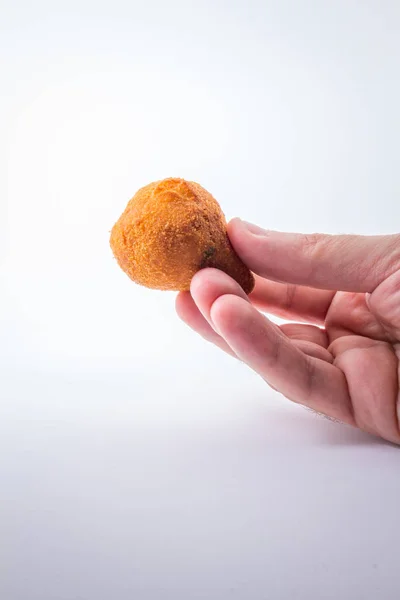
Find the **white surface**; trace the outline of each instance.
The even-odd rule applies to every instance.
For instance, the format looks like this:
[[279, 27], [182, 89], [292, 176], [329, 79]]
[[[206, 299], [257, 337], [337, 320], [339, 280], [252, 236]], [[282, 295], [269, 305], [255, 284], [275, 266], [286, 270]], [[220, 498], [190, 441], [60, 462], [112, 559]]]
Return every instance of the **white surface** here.
[[186, 368], [186, 376], [170, 362], [171, 372], [150, 371], [125, 373], [121, 378], [98, 373], [25, 375], [24, 384], [12, 377], [7, 377], [7, 406], [3, 406], [1, 423], [2, 535], [3, 598], [36, 600], [200, 598], [283, 599], [396, 598], [398, 589], [398, 553], [399, 451], [355, 431], [330, 423], [297, 408], [293, 409], [274, 401], [261, 382], [221, 359], [218, 372], [207, 365]]
[[0, 593], [5, 600], [137, 600], [386, 598], [399, 598], [398, 563], [399, 450], [358, 432], [326, 421], [277, 397], [258, 377], [187, 331], [173, 313], [173, 295], [137, 288], [116, 267], [108, 247], [108, 231], [138, 186], [172, 174], [198, 180], [219, 199], [228, 217], [238, 215], [266, 226], [284, 230], [377, 233], [392, 232], [399, 229], [400, 47], [400, 5], [396, 2], [293, 2], [201, 2], [195, 9], [185, 2], [114, 3], [11, 3], [0, 5], [0, 225], [1, 229], [0, 334], [1, 379], [0, 416]]

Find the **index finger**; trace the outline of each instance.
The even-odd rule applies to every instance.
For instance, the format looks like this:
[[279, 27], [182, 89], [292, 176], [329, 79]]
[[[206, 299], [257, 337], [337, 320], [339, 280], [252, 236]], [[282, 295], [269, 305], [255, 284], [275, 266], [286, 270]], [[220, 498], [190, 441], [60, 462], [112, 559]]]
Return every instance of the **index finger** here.
[[267, 231], [257, 226], [243, 222], [239, 219], [233, 219], [228, 226], [229, 238], [236, 252], [252, 271], [266, 278], [287, 283], [298, 284], [326, 290], [361, 292], [373, 292], [378, 285], [400, 267], [400, 235], [372, 236], [345, 235], [303, 234]]

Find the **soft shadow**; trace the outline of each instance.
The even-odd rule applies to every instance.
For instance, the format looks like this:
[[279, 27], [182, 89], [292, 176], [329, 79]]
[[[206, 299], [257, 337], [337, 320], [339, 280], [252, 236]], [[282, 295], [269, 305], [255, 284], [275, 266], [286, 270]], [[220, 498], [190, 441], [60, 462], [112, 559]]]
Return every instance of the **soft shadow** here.
[[257, 415], [252, 415], [251, 421], [256, 420], [250, 425], [257, 430], [257, 435], [266, 435], [276, 442], [283, 440], [291, 445], [297, 444], [301, 445], [334, 446], [342, 447], [359, 446], [371, 447], [376, 446], [387, 446], [400, 450], [399, 446], [353, 427], [333, 420], [304, 407], [294, 405], [288, 405], [280, 407], [273, 407], [265, 406], [263, 411], [260, 406]]

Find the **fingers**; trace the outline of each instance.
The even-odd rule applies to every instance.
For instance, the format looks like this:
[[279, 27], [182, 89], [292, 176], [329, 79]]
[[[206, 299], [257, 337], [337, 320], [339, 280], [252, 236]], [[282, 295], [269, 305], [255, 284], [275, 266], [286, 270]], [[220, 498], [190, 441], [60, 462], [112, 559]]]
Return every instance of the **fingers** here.
[[[325, 330], [308, 325], [293, 323], [288, 323], [280, 326], [281, 331], [301, 350], [306, 354], [332, 363], [332, 355], [326, 349], [328, 345], [328, 339]], [[178, 316], [190, 327], [198, 333], [205, 339], [213, 343], [229, 354], [237, 358], [235, 354], [223, 339], [219, 336], [200, 311], [189, 292], [181, 292], [176, 299], [176, 308]], [[214, 300], [220, 292], [221, 277], [227, 279], [223, 282], [226, 284], [225, 291], [236, 292], [245, 297], [241, 288], [219, 271], [209, 270], [204, 271], [198, 283], [194, 282], [194, 287], [198, 286], [197, 297], [206, 315], [209, 311]]]
[[193, 300], [189, 292], [180, 292], [176, 299], [176, 311], [179, 317], [190, 327], [200, 335], [207, 341], [211, 342], [230, 355], [236, 358], [236, 355], [223, 339], [217, 334], [200, 312]]
[[400, 439], [398, 404], [398, 359], [392, 345], [385, 342], [354, 336], [346, 336], [336, 339], [331, 346], [332, 352], [335, 357], [335, 363], [346, 375], [352, 400], [356, 424], [360, 428], [398, 444]]
[[291, 284], [281, 283], [265, 279], [256, 275], [255, 279], [256, 283], [253, 291], [250, 296], [251, 302], [261, 310], [289, 320], [301, 320], [313, 323], [321, 324], [325, 322], [326, 315], [335, 294], [333, 291], [322, 290], [301, 286]]
[[400, 342], [400, 269], [381, 284], [367, 300], [368, 306], [371, 311], [377, 318], [393, 342]]
[[266, 231], [254, 225], [245, 223], [235, 218], [228, 226], [230, 240], [237, 253], [253, 272], [272, 280], [313, 287], [321, 289], [360, 292], [371, 292], [387, 277], [400, 267], [400, 235], [376, 236], [365, 236], [345, 235], [333, 236], [318, 234], [311, 235]]
[[333, 363], [333, 358], [331, 354], [328, 350], [324, 348], [319, 345], [309, 341], [292, 339], [291, 341], [294, 346], [300, 350], [305, 354], [311, 357], [317, 358], [326, 362]]
[[300, 340], [310, 342], [318, 345], [326, 349], [329, 344], [329, 340], [325, 330], [315, 326], [306, 324], [288, 323], [280, 326], [281, 331], [292, 340]]
[[218, 296], [221, 295], [221, 290], [226, 294], [233, 294], [242, 298], [243, 300], [248, 301], [248, 298], [239, 284], [226, 274], [219, 270], [214, 268], [200, 270], [193, 278], [191, 284], [191, 293], [200, 311], [208, 321], [211, 307]]
[[[239, 285], [222, 272], [206, 269], [196, 274], [192, 282], [191, 294], [200, 311], [208, 323], [233, 352], [264, 378], [270, 385], [289, 398], [342, 421], [353, 423], [352, 412], [345, 379], [342, 372], [331, 364], [313, 356], [312, 352], [327, 353], [326, 348], [308, 340], [297, 340], [293, 342], [275, 325], [257, 311], [248, 301]], [[310, 355], [305, 354], [301, 348], [301, 344], [309, 349]], [[289, 334], [296, 335], [296, 331], [287, 329]], [[310, 337], [310, 329], [306, 330]]]
[[278, 328], [246, 301], [236, 295], [222, 295], [215, 300], [210, 311], [210, 319], [215, 328], [236, 354], [242, 360], [258, 373], [272, 386], [288, 398], [332, 417], [348, 423], [353, 423], [353, 419], [346, 381], [342, 372], [336, 367], [322, 360], [308, 356], [292, 343]]
[[237, 358], [234, 352], [225, 341], [218, 334], [209, 322], [207, 318], [211, 307], [218, 294], [219, 285], [222, 279], [225, 291], [239, 295], [244, 299], [248, 298], [239, 284], [220, 270], [209, 268], [201, 271], [193, 279], [191, 286], [192, 293], [196, 294], [198, 300], [197, 304], [194, 302], [191, 294], [187, 292], [183, 292], [178, 295], [176, 301], [176, 309], [178, 316], [205, 339], [213, 343], [232, 356]]

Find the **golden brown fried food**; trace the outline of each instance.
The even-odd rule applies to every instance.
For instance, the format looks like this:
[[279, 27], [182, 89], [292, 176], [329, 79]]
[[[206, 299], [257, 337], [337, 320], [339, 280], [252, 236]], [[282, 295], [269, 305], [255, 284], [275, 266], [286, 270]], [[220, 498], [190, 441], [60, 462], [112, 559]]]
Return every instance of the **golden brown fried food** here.
[[140, 189], [129, 202], [125, 210], [112, 229], [110, 243], [113, 252], [122, 270], [135, 282], [149, 288], [180, 291], [189, 290], [191, 279], [198, 270], [207, 267], [213, 267], [222, 270], [236, 280], [247, 294], [254, 288], [254, 277], [232, 248], [227, 234], [225, 217], [219, 205], [212, 195], [196, 183], [177, 178], [169, 178], [164, 180], [152, 183]]

